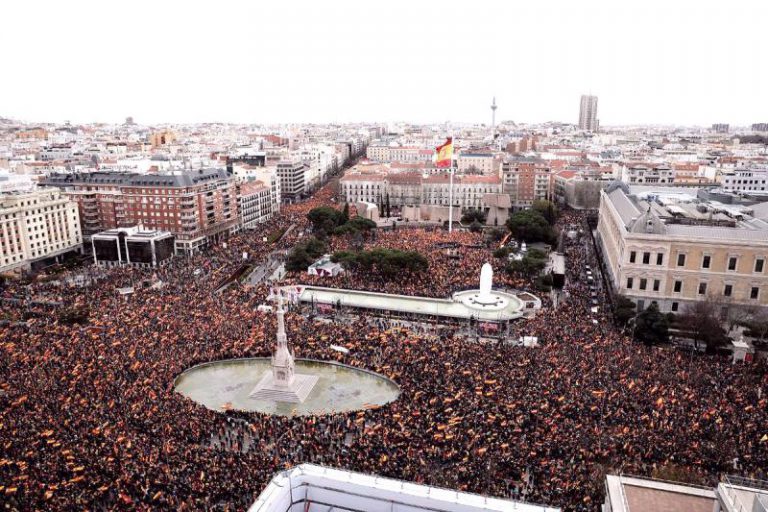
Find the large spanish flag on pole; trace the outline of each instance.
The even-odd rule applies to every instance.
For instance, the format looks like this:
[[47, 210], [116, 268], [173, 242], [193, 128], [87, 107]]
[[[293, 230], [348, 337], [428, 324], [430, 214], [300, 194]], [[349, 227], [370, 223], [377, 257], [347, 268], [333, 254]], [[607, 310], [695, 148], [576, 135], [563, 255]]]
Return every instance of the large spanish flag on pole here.
[[453, 137], [448, 137], [445, 143], [437, 147], [435, 157], [435, 163], [437, 168], [448, 168], [452, 167], [453, 149]]

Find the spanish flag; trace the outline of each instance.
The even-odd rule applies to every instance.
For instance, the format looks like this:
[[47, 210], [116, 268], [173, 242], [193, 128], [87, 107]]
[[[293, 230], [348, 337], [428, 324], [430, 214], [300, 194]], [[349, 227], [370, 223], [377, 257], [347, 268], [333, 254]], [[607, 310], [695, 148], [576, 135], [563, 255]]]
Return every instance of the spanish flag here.
[[437, 147], [435, 157], [434, 156], [436, 167], [439, 168], [448, 168], [452, 167], [453, 147], [453, 142], [452, 137], [448, 137], [445, 143]]

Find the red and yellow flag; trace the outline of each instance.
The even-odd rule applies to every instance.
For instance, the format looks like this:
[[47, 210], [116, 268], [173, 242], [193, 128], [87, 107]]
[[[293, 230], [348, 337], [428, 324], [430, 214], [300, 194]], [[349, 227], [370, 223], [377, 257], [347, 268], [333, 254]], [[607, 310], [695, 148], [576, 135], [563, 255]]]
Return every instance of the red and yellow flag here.
[[453, 141], [452, 137], [448, 137], [445, 143], [437, 147], [435, 157], [435, 163], [437, 168], [449, 168], [452, 166], [453, 150]]

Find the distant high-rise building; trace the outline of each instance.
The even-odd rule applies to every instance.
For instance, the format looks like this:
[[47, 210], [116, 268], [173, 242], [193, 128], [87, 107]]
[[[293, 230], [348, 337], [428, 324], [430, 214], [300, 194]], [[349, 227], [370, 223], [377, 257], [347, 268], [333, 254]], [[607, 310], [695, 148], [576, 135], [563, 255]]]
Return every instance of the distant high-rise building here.
[[134, 119], [132, 116], [129, 116], [125, 118], [125, 125], [127, 125], [131, 126], [135, 124]]
[[757, 132], [768, 132], [768, 123], [756, 123], [751, 126], [752, 131]]
[[728, 133], [729, 131], [729, 124], [725, 123], [715, 123], [717, 124], [712, 124], [711, 130], [717, 133]]
[[492, 127], [491, 125], [492, 138], [495, 139], [495, 120], [497, 107], [495, 98], [494, 96], [493, 101], [491, 106], [492, 114]]
[[597, 96], [587, 95], [582, 95], [580, 104], [579, 127], [582, 130], [597, 132], [599, 128], [599, 122], [597, 118], [597, 108], [598, 100]]

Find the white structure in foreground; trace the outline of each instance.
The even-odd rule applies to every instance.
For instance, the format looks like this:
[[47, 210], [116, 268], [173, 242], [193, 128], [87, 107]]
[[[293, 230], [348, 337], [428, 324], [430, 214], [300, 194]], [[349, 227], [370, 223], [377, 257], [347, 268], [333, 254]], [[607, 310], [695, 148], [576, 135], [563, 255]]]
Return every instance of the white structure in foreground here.
[[287, 336], [285, 332], [283, 301], [282, 293], [278, 293], [277, 304], [277, 340], [276, 349], [272, 356], [271, 366], [272, 372], [266, 372], [249, 396], [254, 399], [280, 402], [301, 403], [305, 400], [318, 380], [316, 375], [295, 374], [295, 364], [293, 355], [289, 350], [287, 344]]
[[427, 512], [558, 512], [559, 509], [421, 485], [408, 482], [307, 464], [303, 464], [276, 474], [248, 511], [253, 512]]

